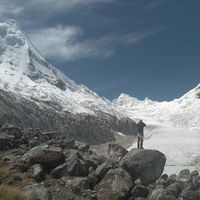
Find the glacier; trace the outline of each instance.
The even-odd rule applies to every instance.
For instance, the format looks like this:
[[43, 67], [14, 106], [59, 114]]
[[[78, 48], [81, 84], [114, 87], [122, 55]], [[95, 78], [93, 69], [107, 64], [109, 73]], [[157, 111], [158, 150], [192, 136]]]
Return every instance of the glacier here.
[[[167, 160], [167, 165], [172, 165], [183, 166], [194, 165], [196, 159], [200, 154], [200, 114], [199, 116], [200, 108], [200, 84], [194, 88], [181, 97], [177, 99], [170, 101], [159, 102], [150, 100], [151, 99], [146, 98], [143, 100], [139, 100], [126, 94], [121, 94], [118, 98], [113, 100], [114, 105], [122, 112], [124, 112], [127, 116], [136, 121], [141, 119], [148, 125], [145, 129], [145, 135], [144, 148], [156, 149], [166, 154]], [[132, 146], [129, 147], [129, 151], [130, 150], [137, 147], [135, 141]]]

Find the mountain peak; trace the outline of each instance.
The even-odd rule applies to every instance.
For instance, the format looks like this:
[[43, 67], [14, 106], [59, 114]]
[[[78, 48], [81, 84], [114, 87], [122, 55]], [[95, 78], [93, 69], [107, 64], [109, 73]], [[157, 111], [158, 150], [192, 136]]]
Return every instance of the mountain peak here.
[[50, 106], [60, 111], [68, 111], [74, 113], [85, 113], [94, 114], [99, 111], [113, 115], [122, 116], [112, 104], [111, 102], [99, 96], [94, 92], [90, 90], [85, 86], [76, 84], [75, 82], [71, 80], [64, 74], [46, 61], [40, 54], [26, 35], [21, 29], [19, 24], [13, 20], [8, 20], [8, 21], [0, 23], [0, 89], [11, 92], [15, 94], [20, 95], [27, 99], [35, 102], [41, 106]]

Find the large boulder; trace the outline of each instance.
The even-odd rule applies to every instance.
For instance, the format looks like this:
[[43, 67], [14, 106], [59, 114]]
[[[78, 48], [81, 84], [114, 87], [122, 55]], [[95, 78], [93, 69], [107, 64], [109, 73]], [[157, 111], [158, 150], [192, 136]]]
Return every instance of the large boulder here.
[[108, 172], [103, 178], [98, 185], [95, 186], [95, 191], [97, 192], [98, 200], [112, 199], [115, 200], [126, 200], [130, 194], [131, 189], [133, 186], [133, 184], [131, 176], [124, 170], [120, 168], [116, 168], [118, 169], [112, 169], [108, 171]]
[[142, 182], [142, 184], [147, 185], [157, 180], [161, 175], [164, 169], [166, 159], [165, 155], [158, 151], [154, 150], [136, 149], [134, 149], [129, 152], [126, 155], [121, 161], [120, 164], [122, 168], [128, 172], [132, 177], [135, 180], [139, 178]]
[[28, 151], [27, 153], [22, 156], [22, 160], [25, 164], [30, 165], [36, 164], [40, 164], [45, 168], [43, 169], [49, 170], [54, 168], [65, 161], [65, 158], [63, 153], [61, 149], [60, 148], [50, 147], [47, 145], [40, 145], [42, 146], [37, 146]]

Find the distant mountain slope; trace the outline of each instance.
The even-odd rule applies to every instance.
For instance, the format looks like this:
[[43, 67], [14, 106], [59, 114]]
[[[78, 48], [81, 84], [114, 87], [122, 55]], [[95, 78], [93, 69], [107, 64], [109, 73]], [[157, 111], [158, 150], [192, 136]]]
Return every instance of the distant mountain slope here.
[[115, 107], [132, 119], [142, 119], [150, 124], [156, 125], [160, 125], [170, 127], [177, 127], [181, 128], [192, 127], [200, 127], [200, 84], [198, 86], [191, 90], [180, 98], [172, 101], [166, 102], [168, 101], [162, 102], [153, 101], [147, 98], [143, 101], [137, 99], [126, 94], [121, 94], [118, 98], [113, 100]]
[[92, 144], [97, 144], [115, 140], [114, 131], [122, 132], [125, 134], [136, 134], [135, 122], [118, 111], [109, 100], [99, 96], [94, 92], [88, 89], [86, 86], [77, 84], [47, 62], [34, 47], [23, 31], [19, 27], [15, 21], [11, 20], [0, 24], [0, 125], [7, 123], [15, 124], [24, 128], [40, 128], [47, 131], [56, 131], [60, 133], [84, 142], [88, 142]]

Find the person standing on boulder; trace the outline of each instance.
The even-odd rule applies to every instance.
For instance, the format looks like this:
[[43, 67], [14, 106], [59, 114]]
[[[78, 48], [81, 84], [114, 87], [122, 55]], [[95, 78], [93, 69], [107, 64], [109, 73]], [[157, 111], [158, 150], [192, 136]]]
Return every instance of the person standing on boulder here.
[[138, 136], [137, 147], [139, 149], [143, 149], [143, 145], [144, 135], [144, 127], [147, 125], [141, 120], [136, 124], [137, 130], [137, 138]]

